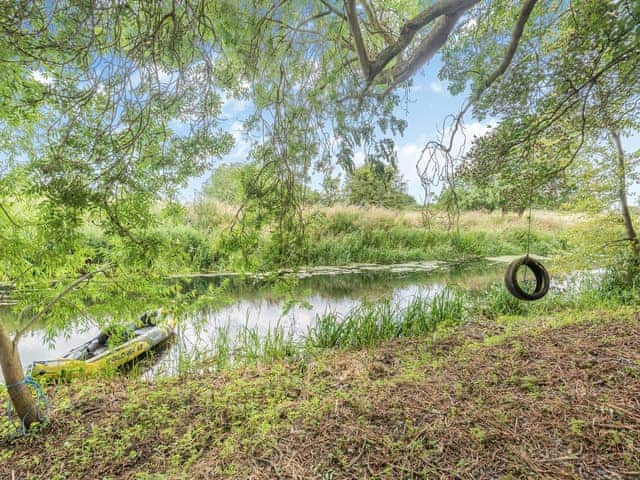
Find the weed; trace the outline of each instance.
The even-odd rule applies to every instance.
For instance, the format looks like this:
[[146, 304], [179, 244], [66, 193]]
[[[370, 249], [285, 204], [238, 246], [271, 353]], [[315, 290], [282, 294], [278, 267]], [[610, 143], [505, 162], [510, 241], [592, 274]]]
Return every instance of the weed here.
[[577, 419], [575, 418], [571, 418], [569, 422], [569, 425], [571, 433], [576, 436], [580, 436], [584, 427], [586, 423], [584, 420]]
[[471, 433], [473, 437], [477, 442], [482, 443], [486, 440], [487, 436], [487, 431], [480, 427], [475, 427], [471, 428]]

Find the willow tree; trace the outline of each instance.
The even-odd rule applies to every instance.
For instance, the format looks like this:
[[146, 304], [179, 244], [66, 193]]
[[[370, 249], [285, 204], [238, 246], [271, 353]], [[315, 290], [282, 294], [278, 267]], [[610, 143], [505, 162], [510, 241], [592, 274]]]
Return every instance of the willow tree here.
[[[571, 2], [559, 0], [437, 0], [426, 5], [421, 0], [348, 0], [228, 1], [80, 2], [65, 0], [54, 2], [23, 1], [6, 4], [0, 19], [1, 73], [0, 127], [3, 131], [0, 159], [0, 249], [0, 281], [10, 285], [19, 322], [17, 334], [9, 339], [5, 321], [0, 332], [0, 361], [18, 412], [27, 424], [34, 419], [15, 344], [32, 323], [43, 320], [51, 330], [64, 328], [91, 308], [98, 313], [137, 308], [154, 302], [152, 284], [162, 276], [158, 244], [149, 232], [155, 220], [150, 207], [160, 198], [170, 196], [189, 176], [201, 173], [211, 160], [227, 151], [232, 141], [215, 123], [221, 108], [219, 88], [231, 96], [252, 101], [253, 113], [246, 121], [246, 130], [256, 136], [251, 155], [260, 166], [254, 192], [254, 211], [268, 213], [278, 226], [278, 257], [287, 259], [287, 243], [298, 241], [300, 215], [298, 183], [314, 168], [326, 173], [336, 164], [352, 170], [357, 148], [375, 162], [393, 158], [393, 136], [402, 132], [407, 124], [396, 112], [402, 98], [398, 92], [438, 51], [449, 46], [468, 45], [467, 65], [474, 66], [472, 96], [475, 109], [479, 99], [495, 99], [493, 85], [508, 72], [527, 75], [512, 65], [526, 45], [552, 30], [555, 22], [569, 14]], [[86, 226], [95, 223], [108, 240], [106, 246], [89, 241]], [[473, 50], [474, 36], [490, 49]]]
[[[471, 21], [478, 18], [487, 23], [496, 15], [506, 18], [505, 10], [511, 17], [510, 25], [505, 19], [500, 31], [508, 36], [502, 58], [494, 63], [495, 72], [486, 79], [490, 84], [505, 71], [517, 47], [536, 0], [528, 0], [518, 4], [503, 1], [443, 0], [425, 3], [417, 0], [401, 1], [357, 0], [292, 0], [276, 3], [266, 0], [239, 1], [232, 7], [238, 10], [238, 29], [225, 28], [217, 37], [225, 44], [217, 61], [217, 71], [225, 86], [237, 97], [251, 100], [254, 110], [245, 125], [247, 131], [256, 134], [252, 157], [264, 166], [253, 201], [255, 211], [276, 213], [269, 221], [276, 226], [274, 237], [279, 237], [276, 256], [287, 262], [294, 254], [304, 259], [303, 230], [304, 217], [301, 213], [301, 196], [294, 192], [299, 180], [315, 170], [325, 177], [334, 176], [336, 166], [352, 174], [357, 153], [374, 167], [381, 162], [394, 170], [394, 137], [402, 134], [407, 125], [399, 108], [403, 103], [402, 90], [410, 84], [413, 76], [426, 64]], [[247, 207], [237, 230], [247, 240], [255, 237], [247, 226], [259, 226], [255, 218], [266, 219], [262, 213], [254, 214]], [[277, 192], [281, 201], [274, 201], [269, 192]], [[546, 0], [542, 5], [559, 3]]]
[[[20, 339], [34, 324], [43, 324], [49, 333], [66, 329], [90, 316], [125, 319], [141, 309], [158, 304], [175, 292], [161, 282], [163, 275], [160, 246], [149, 230], [156, 223], [151, 208], [161, 198], [170, 198], [190, 176], [201, 173], [213, 159], [229, 151], [233, 139], [216, 125], [221, 103], [213, 79], [212, 49], [200, 47], [213, 41], [214, 30], [193, 28], [203, 20], [200, 4], [176, 6], [175, 2], [61, 2], [12, 2], [4, 5], [0, 26], [0, 131], [0, 281], [14, 303], [11, 323], [7, 309], [0, 310], [0, 366], [16, 412], [27, 427], [39, 417], [25, 381], [17, 346]], [[94, 230], [100, 231], [100, 242], [94, 241]]]
[[[263, 99], [264, 84], [276, 81], [278, 73], [306, 70], [306, 98], [311, 98], [318, 135], [309, 139], [321, 146], [316, 157], [321, 168], [332, 160], [348, 169], [353, 167], [354, 152], [359, 147], [367, 153], [390, 141], [384, 128], [393, 133], [402, 132], [402, 123], [392, 115], [400, 104], [399, 92], [437, 54], [442, 53], [441, 77], [449, 81], [451, 93], [468, 95], [460, 112], [446, 120], [441, 137], [430, 141], [418, 166], [427, 191], [433, 187], [433, 180], [455, 182], [456, 163], [464, 161], [454, 138], [463, 130], [465, 116], [470, 113], [480, 119], [490, 116], [498, 121], [512, 119], [513, 157], [528, 158], [544, 144], [550, 162], [535, 169], [534, 176], [556, 178], [583, 149], [588, 117], [603, 119], [597, 112], [594, 85], [620, 85], [614, 90], [624, 97], [634, 87], [624, 81], [637, 65], [638, 3], [633, 1], [563, 0], [438, 0], [431, 2], [356, 0], [308, 2], [303, 0], [277, 3], [254, 1], [241, 3], [253, 23], [248, 48], [238, 41], [233, 64], [248, 79], [248, 96]], [[272, 112], [269, 101], [258, 103], [258, 110]], [[618, 165], [624, 158], [624, 150], [617, 148]], [[608, 103], [612, 113], [619, 102]], [[323, 145], [321, 134], [331, 140]], [[616, 134], [609, 134], [616, 146]]]

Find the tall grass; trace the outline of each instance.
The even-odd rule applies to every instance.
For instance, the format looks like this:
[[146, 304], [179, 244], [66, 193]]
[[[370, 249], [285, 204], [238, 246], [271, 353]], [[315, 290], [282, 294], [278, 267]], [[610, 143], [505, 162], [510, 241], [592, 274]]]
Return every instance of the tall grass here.
[[[367, 221], [345, 213], [336, 213], [329, 217], [316, 217], [315, 222], [309, 225], [308, 234], [310, 238], [308, 255], [309, 263], [316, 265], [342, 265], [352, 263], [398, 263], [410, 261], [447, 260], [475, 257], [522, 254], [528, 247], [528, 232], [526, 228], [514, 227], [504, 230], [489, 228], [485, 230], [462, 230], [456, 234], [437, 227], [428, 229], [396, 223], [388, 217], [385, 223], [378, 218], [375, 222]], [[541, 255], [546, 255], [566, 249], [568, 242], [549, 233], [532, 232], [530, 247], [532, 252]]]
[[464, 321], [464, 296], [458, 289], [448, 287], [430, 298], [416, 297], [405, 307], [400, 307], [388, 300], [373, 304], [364, 304], [355, 308], [342, 317], [331, 311], [318, 317], [314, 326], [309, 328], [306, 338], [306, 346], [312, 348], [331, 348], [354, 349], [371, 347], [396, 338], [420, 336], [433, 331], [440, 325], [450, 325]]
[[[273, 228], [266, 227], [249, 233], [253, 246], [249, 255], [236, 240], [229, 240], [227, 230], [234, 217], [232, 206], [205, 200], [188, 205], [186, 223], [204, 235], [213, 251], [210, 255], [206, 248], [182, 231], [169, 235], [176, 226], [167, 226], [165, 236], [184, 239], [180, 244], [187, 246], [187, 263], [196, 264], [197, 268], [266, 270], [303, 265], [344, 265], [354, 263], [380, 263], [385, 264], [485, 256], [513, 255], [522, 253], [527, 248], [528, 226], [526, 217], [509, 214], [474, 212], [462, 212], [458, 232], [450, 230], [446, 217], [433, 216], [428, 228], [424, 227], [421, 211], [417, 210], [397, 210], [373, 207], [360, 207], [340, 205], [326, 208], [310, 207], [304, 211], [305, 232], [304, 251], [296, 253], [293, 245], [285, 266], [273, 251]], [[580, 221], [579, 216], [548, 212], [534, 212], [534, 228], [530, 250], [543, 256], [568, 248], [565, 232], [566, 227]]]
[[278, 323], [265, 329], [257, 327], [241, 326], [235, 335], [230, 334], [229, 326], [218, 327], [212, 338], [210, 347], [203, 350], [191, 351], [180, 349], [175, 373], [184, 373], [201, 369], [203, 365], [222, 371], [232, 366], [261, 363], [300, 357], [306, 352], [327, 349], [352, 349], [371, 348], [384, 342], [399, 338], [417, 337], [432, 332], [441, 325], [456, 325], [465, 319], [464, 295], [459, 289], [448, 287], [430, 297], [415, 297], [405, 307], [386, 299], [375, 303], [363, 303], [342, 316], [330, 311], [318, 316], [303, 338], [296, 337], [293, 330], [284, 325]]

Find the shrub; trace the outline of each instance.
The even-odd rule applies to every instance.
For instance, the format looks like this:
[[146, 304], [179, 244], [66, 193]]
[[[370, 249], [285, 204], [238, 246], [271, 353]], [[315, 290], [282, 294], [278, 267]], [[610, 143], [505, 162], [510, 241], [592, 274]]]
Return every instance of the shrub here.
[[211, 270], [215, 263], [215, 255], [209, 242], [199, 231], [187, 226], [167, 226], [155, 231], [155, 232], [162, 246], [167, 252], [168, 262], [174, 264], [178, 268], [185, 268], [201, 272]]
[[607, 268], [598, 289], [603, 297], [623, 304], [636, 303], [640, 301], [640, 260], [632, 253], [627, 251], [616, 256], [613, 263]]

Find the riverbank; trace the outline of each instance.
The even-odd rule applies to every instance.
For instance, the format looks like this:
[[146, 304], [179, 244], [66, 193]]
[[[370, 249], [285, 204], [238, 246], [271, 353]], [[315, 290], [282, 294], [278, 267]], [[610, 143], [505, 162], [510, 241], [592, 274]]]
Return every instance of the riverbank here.
[[[308, 207], [302, 212], [300, 237], [285, 249], [287, 258], [282, 258], [281, 239], [269, 225], [248, 232], [238, 225], [237, 207], [214, 201], [204, 201], [187, 206], [178, 216], [166, 216], [153, 235], [166, 254], [167, 267], [176, 273], [239, 271], [244, 272], [266, 272], [280, 269], [322, 266], [343, 266], [353, 264], [392, 264], [435, 261], [461, 261], [482, 257], [523, 254], [529, 246], [531, 252], [545, 256], [573, 250], [572, 236], [574, 231], [597, 220], [581, 214], [545, 211], [534, 211], [530, 239], [528, 218], [513, 213], [461, 212], [457, 223], [444, 212], [431, 212], [426, 224], [422, 211], [415, 209], [394, 210], [385, 208], [338, 205], [331, 207]], [[106, 248], [99, 231], [91, 231], [90, 243]], [[606, 223], [599, 219], [599, 227]]]
[[0, 473], [2, 478], [167, 478], [452, 478], [592, 477], [635, 478], [640, 474], [640, 350], [639, 321], [635, 308], [619, 307], [608, 310], [572, 310], [533, 316], [500, 316], [455, 327], [442, 328], [423, 338], [394, 340], [369, 349], [354, 351], [325, 351], [321, 354], [205, 374], [197, 374], [152, 382], [130, 379], [96, 380], [50, 388], [52, 425], [38, 435], [0, 446]]

